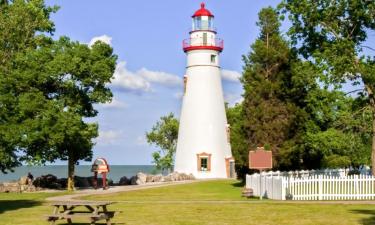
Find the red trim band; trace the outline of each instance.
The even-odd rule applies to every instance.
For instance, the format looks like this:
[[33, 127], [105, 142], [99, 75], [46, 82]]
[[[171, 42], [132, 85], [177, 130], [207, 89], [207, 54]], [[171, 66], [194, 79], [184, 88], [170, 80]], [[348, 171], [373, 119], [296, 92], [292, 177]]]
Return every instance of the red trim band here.
[[195, 50], [205, 50], [205, 49], [209, 50], [213, 50], [221, 52], [223, 49], [223, 47], [213, 46], [188, 46], [190, 47], [185, 47], [183, 48], [184, 52]]

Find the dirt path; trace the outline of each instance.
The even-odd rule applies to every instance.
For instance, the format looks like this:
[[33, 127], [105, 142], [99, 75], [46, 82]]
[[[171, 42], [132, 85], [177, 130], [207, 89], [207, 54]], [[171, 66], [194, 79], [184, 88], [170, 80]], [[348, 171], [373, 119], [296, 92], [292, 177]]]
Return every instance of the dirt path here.
[[79, 198], [90, 195], [102, 195], [115, 193], [122, 192], [147, 189], [166, 186], [178, 185], [196, 182], [200, 182], [202, 180], [187, 180], [189, 181], [184, 181], [164, 182], [152, 183], [148, 183], [141, 185], [137, 185], [117, 186], [113, 186], [106, 190], [100, 189], [94, 190], [96, 189], [90, 189], [78, 190], [74, 192], [74, 194], [65, 195], [61, 196], [50, 197], [45, 200], [50, 201], [79, 201], [78, 197]]
[[[292, 201], [270, 200], [262, 200], [264, 201], [256, 200], [215, 200], [178, 200], [146, 201], [115, 201], [119, 203], [140, 204], [149, 203], [156, 204], [154, 203], [163, 204], [200, 204], [204, 203], [213, 204], [260, 204], [264, 203], [281, 204], [338, 204], [349, 205], [347, 204], [375, 205], [375, 201], [367, 200], [349, 201]], [[148, 183], [141, 185], [115, 186], [111, 187], [106, 190], [99, 189], [95, 190], [93, 189], [77, 190], [72, 194], [60, 196], [50, 197], [45, 200], [50, 201], [82, 201], [78, 199], [85, 196], [94, 195], [102, 195], [123, 192], [139, 190], [161, 187], [168, 186], [188, 184], [189, 183], [206, 181], [208, 180], [191, 180], [187, 181], [164, 182], [154, 183]]]

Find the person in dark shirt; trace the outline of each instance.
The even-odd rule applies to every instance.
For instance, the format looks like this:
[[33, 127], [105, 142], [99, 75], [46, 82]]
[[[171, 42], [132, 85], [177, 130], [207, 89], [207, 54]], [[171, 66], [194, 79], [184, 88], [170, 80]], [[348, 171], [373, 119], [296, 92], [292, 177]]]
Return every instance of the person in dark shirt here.
[[29, 185], [33, 183], [33, 179], [34, 179], [33, 175], [29, 172], [28, 171], [27, 177], [27, 181]]

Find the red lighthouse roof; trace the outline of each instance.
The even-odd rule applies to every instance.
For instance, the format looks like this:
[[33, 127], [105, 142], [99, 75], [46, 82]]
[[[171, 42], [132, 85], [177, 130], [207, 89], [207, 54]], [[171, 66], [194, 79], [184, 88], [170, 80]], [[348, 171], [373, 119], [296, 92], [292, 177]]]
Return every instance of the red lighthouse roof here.
[[201, 8], [195, 12], [193, 16], [192, 17], [205, 16], [214, 17], [214, 16], [210, 11], [205, 8], [205, 3], [202, 2], [201, 4]]

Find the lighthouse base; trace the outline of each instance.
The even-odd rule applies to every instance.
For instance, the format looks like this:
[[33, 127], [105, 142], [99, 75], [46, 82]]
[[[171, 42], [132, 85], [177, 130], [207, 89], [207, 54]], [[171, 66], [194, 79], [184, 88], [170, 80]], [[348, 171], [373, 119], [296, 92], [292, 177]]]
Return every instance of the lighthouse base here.
[[228, 178], [236, 178], [235, 167], [235, 162], [233, 157], [228, 157], [221, 161], [218, 166], [218, 162], [215, 162], [214, 157], [212, 160], [211, 154], [205, 153], [201, 153], [196, 155], [196, 167], [191, 167], [191, 165], [185, 165], [188, 167], [183, 168], [181, 165], [175, 166], [174, 171], [179, 173], [192, 174], [197, 179], [206, 179], [221, 178], [219, 179]]

